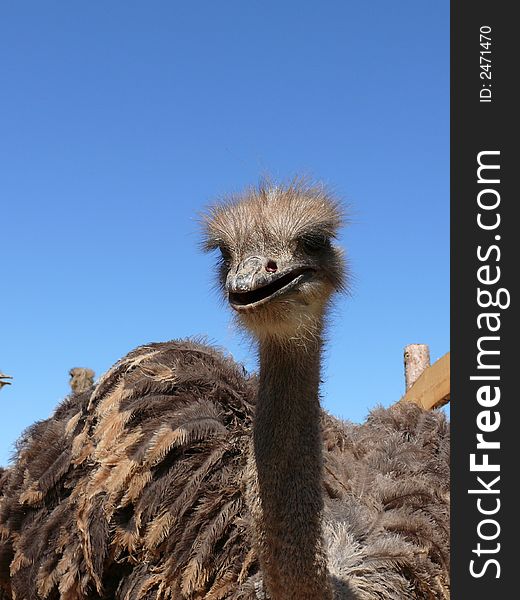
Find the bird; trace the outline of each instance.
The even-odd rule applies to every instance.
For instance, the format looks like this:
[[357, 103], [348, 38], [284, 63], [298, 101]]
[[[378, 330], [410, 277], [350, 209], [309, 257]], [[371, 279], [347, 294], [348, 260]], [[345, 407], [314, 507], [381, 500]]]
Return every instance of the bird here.
[[376, 407], [361, 425], [333, 417], [321, 407], [321, 368], [333, 301], [348, 288], [347, 260], [336, 239], [345, 219], [341, 204], [324, 185], [299, 178], [283, 183], [262, 182], [214, 203], [201, 215], [202, 249], [217, 255], [217, 284], [239, 327], [255, 342], [259, 372], [250, 374], [227, 353], [199, 338], [148, 343], [128, 353], [87, 390], [69, 395], [48, 419], [34, 424], [19, 438], [15, 460], [2, 475], [0, 486], [0, 598], [67, 600], [114, 598], [120, 600], [218, 600], [439, 600], [449, 598], [449, 424], [442, 411], [429, 411], [401, 401], [388, 408]]
[[71, 388], [74, 393], [79, 393], [89, 388], [93, 385], [95, 374], [93, 370], [87, 368], [75, 367], [69, 370], [70, 379], [69, 384]]
[[0, 389], [5, 386], [7, 385], [11, 385], [11, 382], [6, 380], [11, 379], [12, 379], [12, 377], [5, 374], [0, 371]]

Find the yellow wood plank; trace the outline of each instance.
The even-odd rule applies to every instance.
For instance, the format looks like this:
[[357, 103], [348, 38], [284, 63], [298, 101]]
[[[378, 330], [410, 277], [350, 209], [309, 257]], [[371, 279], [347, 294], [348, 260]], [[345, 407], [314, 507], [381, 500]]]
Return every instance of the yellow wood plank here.
[[449, 352], [425, 370], [400, 401], [416, 403], [426, 409], [431, 409], [439, 407], [450, 401], [450, 354]]

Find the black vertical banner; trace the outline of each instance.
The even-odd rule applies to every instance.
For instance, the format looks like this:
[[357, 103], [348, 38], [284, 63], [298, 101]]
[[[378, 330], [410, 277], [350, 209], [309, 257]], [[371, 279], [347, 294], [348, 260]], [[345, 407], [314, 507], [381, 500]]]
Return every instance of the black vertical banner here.
[[513, 15], [514, 3], [502, 1], [491, 2], [454, 0], [451, 5], [451, 284], [452, 337], [451, 341], [452, 505], [452, 600], [518, 597], [513, 580], [520, 571], [517, 565], [519, 517], [512, 514], [519, 504], [514, 488], [519, 480], [520, 428], [516, 408], [520, 398], [514, 386], [514, 377], [520, 374], [517, 280], [520, 275], [520, 230], [516, 216], [520, 193], [516, 178], [520, 176], [519, 152], [515, 147], [518, 138], [519, 104], [513, 85], [518, 79], [517, 19]]

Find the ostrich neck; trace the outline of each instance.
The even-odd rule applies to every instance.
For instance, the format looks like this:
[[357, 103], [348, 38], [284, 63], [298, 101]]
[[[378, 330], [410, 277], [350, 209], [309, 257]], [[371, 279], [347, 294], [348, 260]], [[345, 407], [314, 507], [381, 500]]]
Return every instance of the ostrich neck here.
[[297, 339], [282, 344], [272, 340], [260, 343], [260, 374], [258, 398], [253, 431], [254, 453], [257, 480], [256, 495], [258, 509], [254, 515], [260, 559], [266, 587], [272, 600], [321, 600], [332, 598], [328, 582], [321, 523], [323, 507], [322, 486], [323, 475], [319, 396], [321, 340], [321, 333], [312, 341]]

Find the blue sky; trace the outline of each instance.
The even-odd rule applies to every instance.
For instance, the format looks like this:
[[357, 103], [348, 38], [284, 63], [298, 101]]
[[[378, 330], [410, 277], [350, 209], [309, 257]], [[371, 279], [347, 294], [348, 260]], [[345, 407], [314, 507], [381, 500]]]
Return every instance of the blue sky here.
[[16, 437], [33, 421], [45, 418], [68, 392], [68, 369], [87, 365], [99, 375], [133, 347], [147, 342], [203, 334], [254, 370], [252, 349], [231, 326], [229, 314], [212, 290], [212, 257], [199, 253], [196, 213], [214, 199], [258, 181], [264, 174], [280, 180], [302, 173], [325, 182], [351, 207], [352, 223], [340, 236], [353, 268], [353, 294], [337, 301], [325, 359], [323, 395], [325, 407], [338, 416], [361, 422], [371, 407], [396, 401], [403, 393], [402, 348], [409, 343], [429, 343], [433, 360], [449, 351], [449, 3], [445, 1], [265, 1], [175, 2], [165, 1], [5, 2], [0, 8], [0, 317], [0, 369], [14, 377], [13, 385], [0, 391], [0, 464], [6, 464]]

